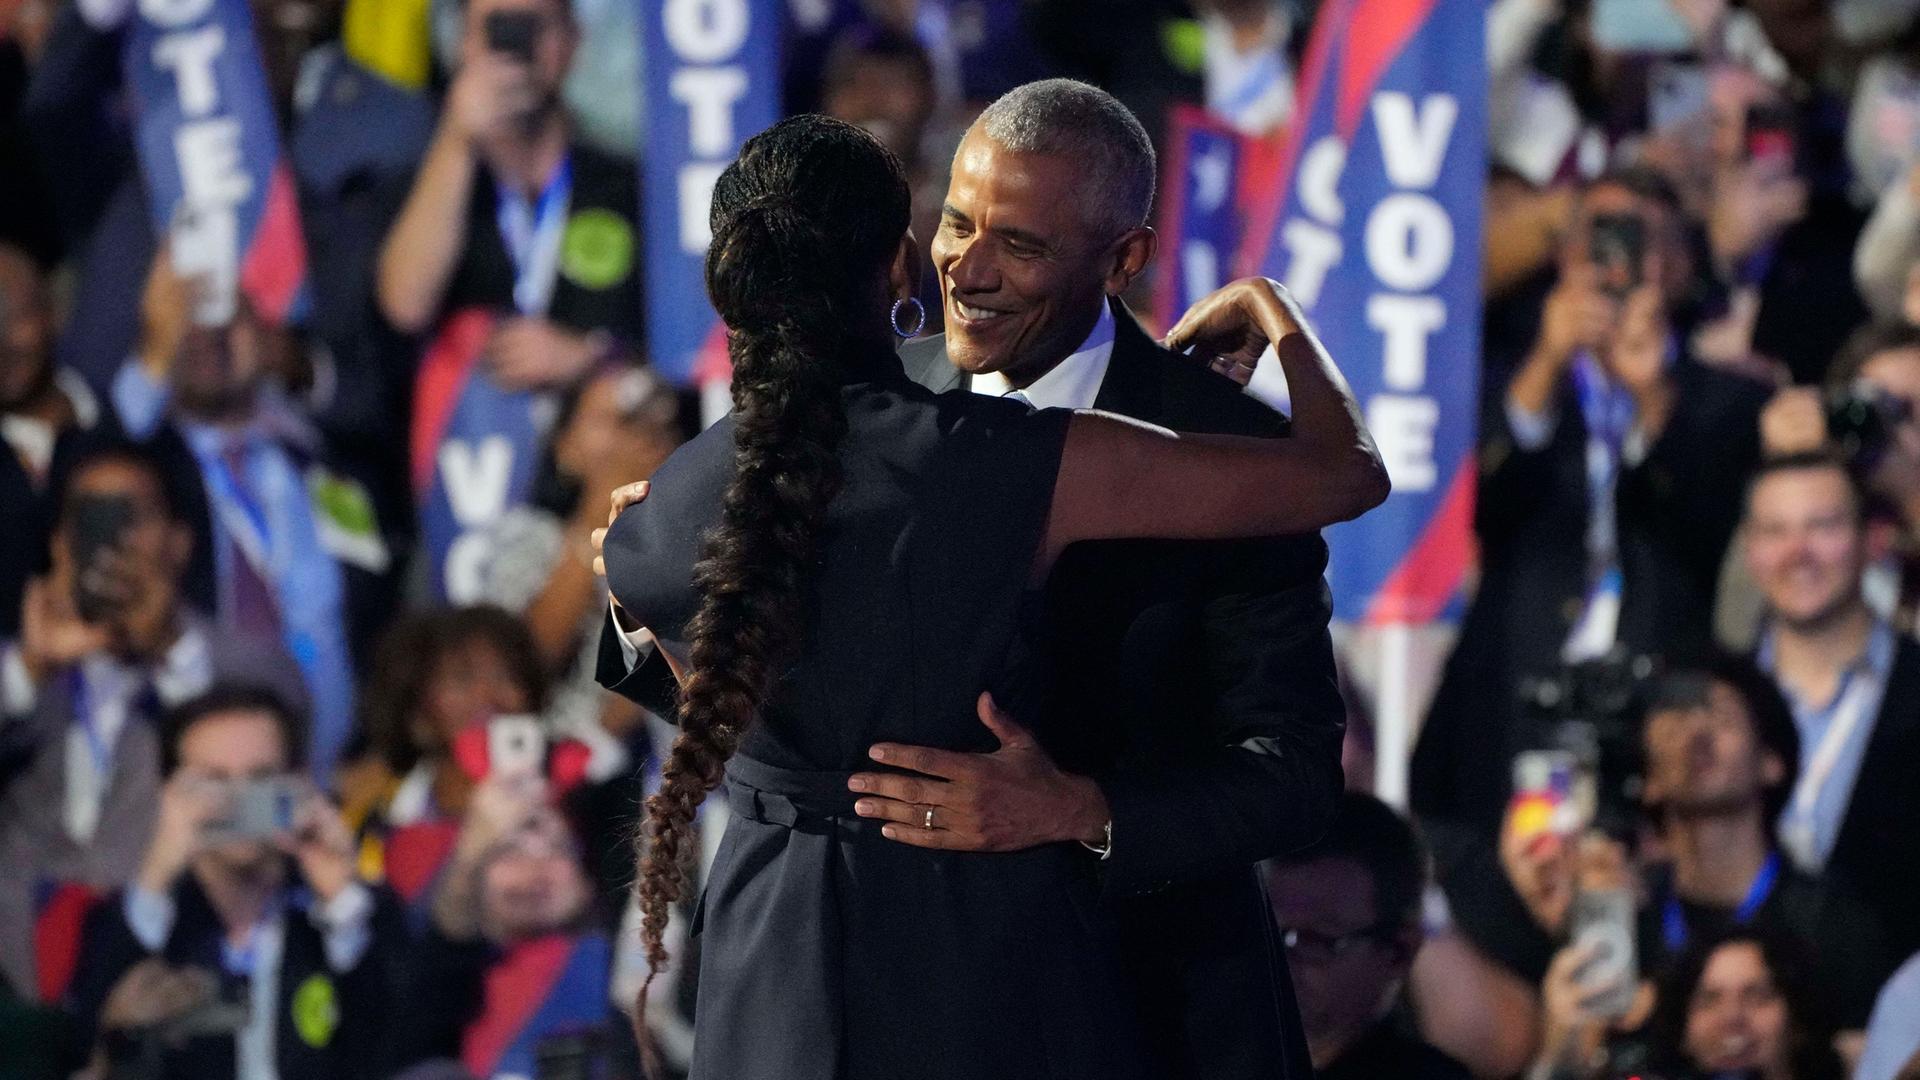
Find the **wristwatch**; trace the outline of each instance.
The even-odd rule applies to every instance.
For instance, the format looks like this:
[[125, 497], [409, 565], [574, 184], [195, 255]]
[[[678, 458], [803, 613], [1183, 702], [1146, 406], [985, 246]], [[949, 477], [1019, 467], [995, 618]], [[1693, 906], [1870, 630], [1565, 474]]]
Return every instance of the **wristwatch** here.
[[1113, 826], [1110, 819], [1104, 826], [1104, 840], [1098, 844], [1081, 841], [1082, 846], [1098, 855], [1101, 861], [1105, 861], [1110, 857], [1112, 850], [1112, 840]]

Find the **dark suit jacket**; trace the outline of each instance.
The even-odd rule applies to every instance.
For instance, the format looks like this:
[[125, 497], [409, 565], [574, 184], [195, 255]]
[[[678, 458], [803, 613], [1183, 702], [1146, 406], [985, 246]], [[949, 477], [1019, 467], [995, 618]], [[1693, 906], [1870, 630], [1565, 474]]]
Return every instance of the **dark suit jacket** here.
[[1841, 879], [1879, 917], [1895, 962], [1920, 950], [1920, 920], [1915, 919], [1916, 901], [1920, 899], [1920, 785], [1914, 778], [1920, 767], [1920, 643], [1902, 635], [1879, 713], [1825, 875]]
[[[1327, 628], [1332, 606], [1323, 580], [1326, 545], [1316, 536], [1216, 544], [1120, 541], [1075, 545], [1056, 564], [1047, 589], [1054, 684], [1049, 704], [1056, 715], [1076, 718], [1050, 748], [1063, 768], [1097, 778], [1112, 808], [1114, 843], [1104, 882], [1126, 925], [1124, 946], [1161, 1060], [1157, 1076], [1208, 1078], [1310, 1076], [1289, 976], [1253, 862], [1315, 842], [1337, 804], [1344, 716]], [[1179, 430], [1261, 436], [1285, 434], [1285, 419], [1199, 364], [1163, 350], [1116, 301], [1116, 340], [1095, 407]], [[937, 391], [964, 385], [937, 336], [901, 350], [909, 376]]]
[[[371, 941], [356, 967], [346, 972], [332, 971], [326, 958], [323, 937], [305, 913], [302, 899], [291, 893], [284, 916], [284, 940], [276, 1000], [276, 1066], [282, 1080], [373, 1080], [390, 1075], [399, 1062], [393, 1057], [395, 1036], [388, 1025], [400, 1016], [406, 947], [404, 926], [397, 901], [384, 889], [376, 889]], [[150, 955], [125, 920], [121, 894], [116, 893], [98, 905], [88, 917], [80, 963], [70, 993], [70, 1007], [89, 1038], [96, 1032], [106, 998], [123, 974]], [[160, 954], [170, 965], [199, 967], [220, 975], [224, 929], [208, 898], [190, 873], [174, 889], [177, 913], [174, 927]], [[160, 1075], [165, 1079], [219, 1080], [235, 1075], [234, 1041], [230, 1035], [196, 1038], [164, 1056]], [[230, 999], [245, 992], [242, 985], [226, 985], [222, 993]], [[336, 1010], [332, 1023], [326, 1023], [328, 999]]]
[[[1583, 608], [1587, 585], [1586, 532], [1590, 516], [1585, 426], [1570, 380], [1563, 380], [1555, 405], [1559, 421], [1548, 444], [1535, 450], [1522, 449], [1506, 418], [1506, 393], [1520, 356], [1533, 340], [1549, 279], [1542, 279], [1531, 293], [1503, 306], [1507, 319], [1490, 309], [1481, 422], [1480, 471], [1475, 526], [1481, 549], [1481, 580], [1416, 745], [1410, 776], [1412, 805], [1434, 854], [1436, 869], [1464, 931], [1481, 943], [1501, 936], [1498, 893], [1504, 884], [1492, 844], [1510, 791], [1510, 761], [1517, 750], [1542, 744], [1516, 702], [1521, 678], [1559, 669], [1562, 649]], [[1617, 641], [1632, 652], [1656, 655], [1695, 652], [1711, 643], [1711, 620], [1721, 563], [1740, 516], [1746, 479], [1758, 458], [1758, 414], [1769, 391], [1757, 382], [1699, 365], [1682, 356], [1672, 366], [1677, 399], [1665, 430], [1637, 466], [1624, 469], [1615, 484], [1616, 535], [1623, 581]]]

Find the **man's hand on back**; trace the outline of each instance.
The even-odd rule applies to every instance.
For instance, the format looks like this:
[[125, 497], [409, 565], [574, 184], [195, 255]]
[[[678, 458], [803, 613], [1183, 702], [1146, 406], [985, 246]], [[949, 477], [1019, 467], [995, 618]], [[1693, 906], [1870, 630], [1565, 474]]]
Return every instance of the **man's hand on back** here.
[[855, 807], [860, 816], [885, 820], [884, 836], [910, 845], [951, 850], [1009, 852], [1061, 841], [1105, 842], [1110, 813], [1104, 795], [1091, 779], [1060, 771], [1031, 734], [996, 707], [990, 695], [982, 694], [978, 704], [980, 720], [1000, 741], [1000, 749], [989, 753], [967, 753], [888, 743], [877, 744], [869, 751], [874, 760], [923, 775], [909, 776], [892, 773], [858, 773], [849, 779], [849, 789], [862, 794]]

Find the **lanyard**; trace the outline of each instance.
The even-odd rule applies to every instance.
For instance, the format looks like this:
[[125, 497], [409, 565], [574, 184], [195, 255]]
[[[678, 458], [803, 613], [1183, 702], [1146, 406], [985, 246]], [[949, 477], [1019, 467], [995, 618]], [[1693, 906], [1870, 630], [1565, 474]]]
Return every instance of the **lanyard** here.
[[573, 180], [570, 158], [564, 158], [532, 204], [517, 192], [497, 183], [497, 224], [509, 259], [515, 270], [514, 305], [521, 315], [543, 315], [550, 303], [557, 275], [563, 227], [571, 199]]
[[86, 678], [78, 666], [69, 670], [69, 694], [75, 716], [87, 744], [96, 776], [104, 777], [110, 769], [113, 749], [102, 734], [96, 721], [95, 704]]
[[[250, 487], [235, 476], [225, 454], [217, 451], [207, 456], [207, 477], [216, 495], [215, 501], [223, 524], [237, 547], [265, 582], [275, 581], [271, 563], [271, 529], [266, 511], [250, 493]], [[243, 450], [241, 464], [244, 469], [249, 454]]]
[[1824, 862], [1824, 854], [1815, 849], [1813, 818], [1815, 810], [1847, 747], [1874, 699], [1875, 691], [1873, 680], [1861, 677], [1861, 668], [1856, 665], [1845, 672], [1832, 701], [1812, 718], [1813, 723], [1825, 722], [1827, 726], [1796, 785], [1785, 819], [1788, 823], [1787, 837], [1792, 839], [1797, 859], [1801, 864], [1816, 867]]
[[[1770, 852], [1744, 898], [1734, 912], [1733, 918], [1736, 925], [1745, 925], [1755, 917], [1770, 895], [1780, 873], [1780, 858], [1778, 852]], [[1663, 938], [1670, 951], [1677, 952], [1685, 947], [1689, 936], [1684, 915], [1677, 892], [1670, 892], [1663, 909]]]

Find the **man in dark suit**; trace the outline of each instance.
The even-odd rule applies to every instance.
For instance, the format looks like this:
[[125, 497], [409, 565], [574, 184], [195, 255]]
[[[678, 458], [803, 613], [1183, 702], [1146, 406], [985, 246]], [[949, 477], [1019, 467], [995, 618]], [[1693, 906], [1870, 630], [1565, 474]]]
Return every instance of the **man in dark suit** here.
[[[1227, 545], [1135, 541], [1080, 545], [1061, 557], [1046, 592], [1055, 679], [1049, 708], [1082, 721], [1043, 748], [1015, 727], [996, 754], [964, 755], [886, 746], [886, 759], [935, 777], [924, 781], [879, 772], [855, 777], [869, 786], [860, 812], [923, 827], [897, 830], [905, 841], [995, 851], [1077, 839], [1100, 854], [1105, 890], [1124, 926], [1123, 948], [1164, 1077], [1310, 1076], [1290, 979], [1252, 864], [1315, 841], [1336, 809], [1344, 712], [1333, 672], [1324, 545], [1316, 535]], [[1287, 422], [1229, 381], [1153, 342], [1117, 298], [1151, 258], [1155, 238], [1144, 225], [1155, 175], [1151, 145], [1136, 119], [1105, 92], [1063, 79], [1021, 86], [987, 110], [961, 143], [933, 252], [949, 333], [904, 348], [907, 374], [932, 389], [1018, 395], [1035, 407], [1097, 408], [1185, 431], [1283, 436]]]
[[1920, 896], [1920, 787], [1912, 780], [1920, 761], [1920, 646], [1873, 614], [1860, 587], [1869, 556], [1863, 499], [1840, 461], [1815, 452], [1777, 458], [1764, 464], [1750, 487], [1745, 524], [1747, 568], [1766, 601], [1767, 618], [1756, 659], [1772, 676], [1790, 705], [1803, 747], [1803, 767], [1780, 819], [1780, 844], [1802, 872], [1839, 881], [1875, 909], [1889, 940], [1891, 964], [1920, 948], [1920, 925], [1913, 917], [1914, 899]]
[[[153, 1076], [202, 1080], [273, 1075], [289, 1080], [388, 1077], [396, 1066], [387, 1019], [399, 1005], [405, 932], [397, 900], [357, 878], [352, 837], [327, 798], [309, 788], [295, 800], [288, 826], [261, 836], [261, 823], [235, 808], [250, 784], [291, 782], [304, 741], [297, 718], [271, 692], [227, 684], [181, 705], [163, 723], [162, 756], [169, 774], [160, 795], [154, 834], [132, 884], [95, 907], [88, 918], [69, 1003], [85, 1035], [101, 1034], [99, 1048], [109, 1060], [154, 1062]], [[199, 990], [148, 1004], [159, 1013], [130, 1018], [126, 998], [152, 979], [156, 960], [169, 968], [194, 970]]]
[[1653, 174], [1628, 169], [1596, 180], [1584, 193], [1552, 281], [1508, 321], [1489, 313], [1477, 526], [1483, 576], [1417, 745], [1412, 765], [1412, 801], [1458, 915], [1491, 909], [1459, 891], [1497, 875], [1491, 845], [1508, 795], [1512, 754], [1547, 736], [1524, 717], [1517, 699], [1521, 679], [1622, 650], [1654, 654], [1706, 645], [1720, 565], [1739, 515], [1740, 486], [1758, 452], [1755, 419], [1766, 391], [1756, 382], [1696, 363], [1687, 355], [1688, 326], [1681, 305], [1691, 274], [1673, 190]]

